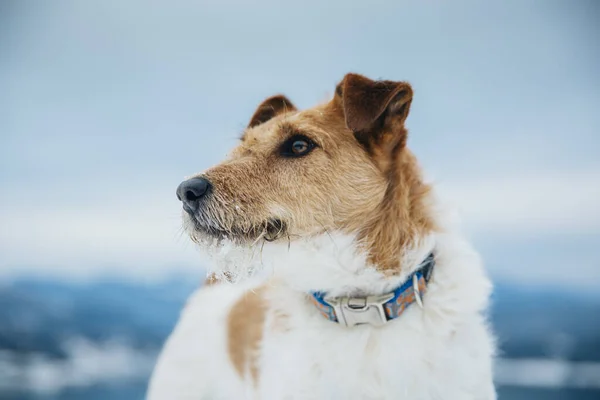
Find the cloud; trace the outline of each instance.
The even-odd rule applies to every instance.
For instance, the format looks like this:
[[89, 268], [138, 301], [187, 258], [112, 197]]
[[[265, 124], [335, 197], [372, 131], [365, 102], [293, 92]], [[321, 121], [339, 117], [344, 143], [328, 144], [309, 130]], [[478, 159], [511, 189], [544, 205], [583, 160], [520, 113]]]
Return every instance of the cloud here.
[[[83, 205], [54, 203], [44, 208], [34, 208], [26, 200], [0, 208], [0, 272], [6, 275], [27, 273], [50, 274], [84, 278], [101, 274], [115, 274], [140, 279], [155, 279], [177, 272], [199, 273], [202, 268], [202, 257], [181, 230], [180, 206], [168, 187], [157, 188], [149, 181], [132, 186], [122, 185], [116, 197], [97, 199], [93, 197]], [[482, 181], [444, 182], [440, 185], [441, 196], [457, 207], [468, 233], [475, 237], [503, 238], [505, 243], [528, 242], [532, 236], [600, 234], [600, 187], [595, 183], [600, 182], [600, 171], [591, 170], [542, 175], [526, 173]], [[524, 278], [535, 280], [538, 271], [548, 267], [542, 264], [523, 272], [518, 265], [502, 265], [502, 276], [512, 279]], [[552, 281], [559, 281], [566, 272], [563, 268], [554, 268], [555, 274], [544, 274]], [[139, 193], [145, 193], [145, 200], [139, 204], [130, 202]], [[557, 260], [574, 256], [562, 254]], [[26, 198], [32, 194], [21, 193]]]
[[468, 182], [448, 182], [439, 184], [439, 191], [456, 206], [463, 217], [466, 227], [471, 231], [478, 233], [499, 234], [520, 237], [530, 234], [542, 234], [552, 232], [563, 234], [575, 234], [600, 233], [600, 170], [593, 170], [588, 171], [531, 173], [525, 172], [517, 175], [500, 177]]
[[27, 204], [4, 207], [0, 211], [0, 218], [3, 222], [0, 228], [0, 272], [6, 274], [25, 273], [56, 274], [83, 278], [97, 274], [115, 274], [150, 279], [177, 271], [197, 272], [201, 268], [199, 256], [187, 238], [182, 234], [179, 206], [176, 202], [146, 201], [142, 204], [134, 205], [127, 202], [114, 204], [87, 203], [85, 207], [62, 207], [58, 204], [32, 210]]

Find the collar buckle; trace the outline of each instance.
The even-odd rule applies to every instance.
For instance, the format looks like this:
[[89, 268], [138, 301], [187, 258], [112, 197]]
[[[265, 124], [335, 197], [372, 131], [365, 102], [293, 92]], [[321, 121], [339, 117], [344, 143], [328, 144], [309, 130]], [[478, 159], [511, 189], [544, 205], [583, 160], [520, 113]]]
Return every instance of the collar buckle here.
[[375, 326], [383, 326], [388, 320], [387, 315], [383, 305], [394, 297], [394, 293], [388, 293], [386, 294], [363, 297], [332, 297], [323, 299], [334, 309], [339, 323], [347, 327], [351, 327], [356, 325], [369, 324]]

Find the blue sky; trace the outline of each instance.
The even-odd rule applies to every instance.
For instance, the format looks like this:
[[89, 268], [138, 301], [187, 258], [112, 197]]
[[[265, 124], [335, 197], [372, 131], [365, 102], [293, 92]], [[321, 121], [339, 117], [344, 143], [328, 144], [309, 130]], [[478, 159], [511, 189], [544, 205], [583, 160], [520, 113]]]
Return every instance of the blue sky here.
[[45, 274], [71, 278], [110, 274], [141, 280], [201, 269], [200, 257], [180, 231], [180, 207], [173, 192], [182, 178], [218, 162], [233, 145], [259, 101], [281, 91], [303, 108], [327, 99], [345, 72], [354, 71], [376, 78], [410, 80], [416, 91], [409, 121], [409, 146], [416, 152], [429, 177], [439, 184], [441, 192], [460, 208], [467, 231], [481, 251], [496, 279], [535, 283], [572, 283], [581, 288], [600, 287], [600, 158], [600, 49], [598, 45], [600, 6], [594, 1], [417, 2], [375, 1], [352, 4], [346, 1], [312, 2], [173, 1], [136, 1], [58, 2], [2, 2], [0, 12], [0, 275]]

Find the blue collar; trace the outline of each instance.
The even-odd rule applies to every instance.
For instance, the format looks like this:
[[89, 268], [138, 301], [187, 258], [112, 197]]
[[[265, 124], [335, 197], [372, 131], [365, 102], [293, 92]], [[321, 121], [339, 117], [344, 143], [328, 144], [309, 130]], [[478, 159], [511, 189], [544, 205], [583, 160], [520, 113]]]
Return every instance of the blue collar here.
[[380, 295], [361, 297], [328, 297], [322, 292], [311, 293], [311, 300], [325, 318], [349, 327], [362, 324], [368, 324], [380, 326], [391, 320], [398, 318], [408, 306], [416, 302], [421, 308], [423, 304], [423, 296], [426, 290], [435, 265], [434, 253], [430, 253], [425, 259], [403, 284], [392, 292]]

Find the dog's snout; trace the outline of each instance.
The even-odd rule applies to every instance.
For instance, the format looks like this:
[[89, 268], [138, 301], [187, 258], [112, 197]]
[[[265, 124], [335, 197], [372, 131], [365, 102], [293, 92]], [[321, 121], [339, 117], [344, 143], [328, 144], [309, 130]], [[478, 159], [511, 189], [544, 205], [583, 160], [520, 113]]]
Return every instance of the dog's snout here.
[[176, 193], [179, 200], [182, 201], [184, 208], [187, 212], [191, 213], [197, 210], [199, 206], [200, 199], [206, 195], [211, 186], [210, 182], [204, 178], [199, 177], [197, 178], [193, 178], [182, 182], [178, 187]]

